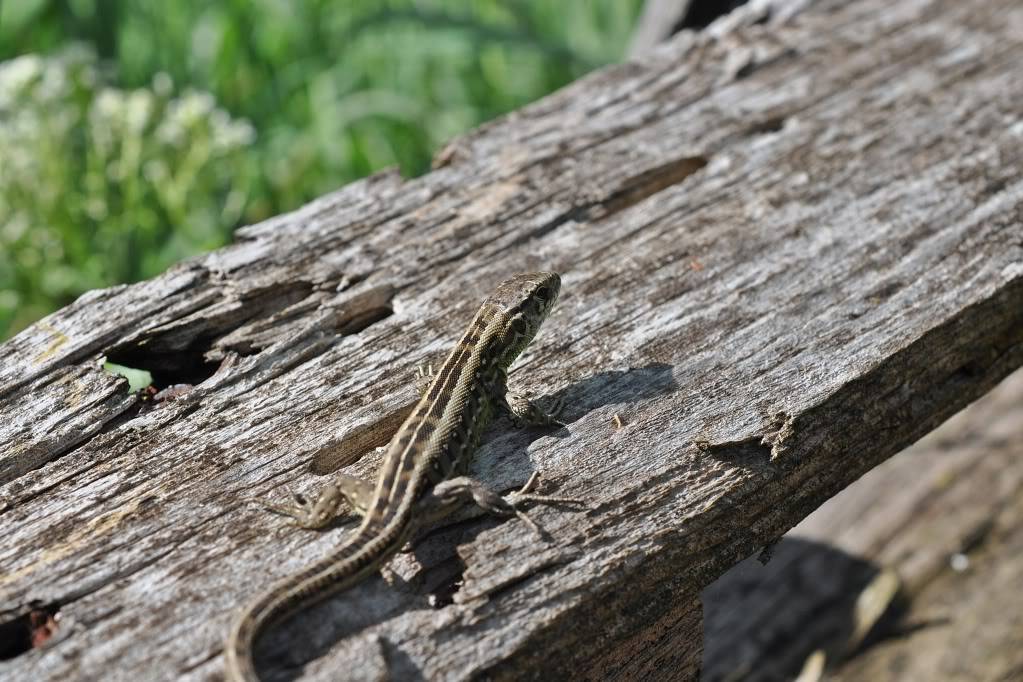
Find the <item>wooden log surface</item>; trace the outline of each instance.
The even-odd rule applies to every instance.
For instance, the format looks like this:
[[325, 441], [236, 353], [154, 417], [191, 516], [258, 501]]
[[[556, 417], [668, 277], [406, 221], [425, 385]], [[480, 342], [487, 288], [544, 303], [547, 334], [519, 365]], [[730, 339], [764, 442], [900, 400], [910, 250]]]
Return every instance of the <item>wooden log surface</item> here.
[[749, 680], [816, 679], [806, 674], [818, 660], [830, 680], [1013, 680], [1023, 671], [1020, 628], [1023, 623], [1023, 437], [1023, 370], [1019, 370], [974, 404], [907, 449], [870, 471], [793, 528], [774, 549], [766, 567], [752, 558], [732, 568], [703, 592], [706, 638], [703, 680]]
[[[560, 307], [512, 373], [511, 384], [544, 400], [565, 399], [567, 429], [519, 432], [500, 422], [480, 452], [475, 473], [495, 488], [512, 489], [540, 470], [546, 490], [590, 500], [588, 510], [545, 508], [533, 512], [552, 538], [539, 543], [519, 521], [464, 520], [437, 530], [378, 577], [277, 627], [258, 648], [259, 669], [274, 679], [514, 677], [677, 677], [699, 664], [698, 593], [715, 578], [789, 529], [845, 486], [930, 430], [1023, 363], [1023, 40], [1023, 9], [1012, 0], [758, 2], [697, 33], [686, 33], [642, 59], [602, 71], [448, 145], [429, 175], [407, 182], [388, 172], [348, 186], [290, 214], [239, 231], [234, 245], [178, 266], [150, 281], [90, 293], [0, 346], [0, 634], [55, 632], [44, 645], [0, 661], [0, 676], [16, 679], [205, 679], [219, 676], [224, 635], [241, 602], [335, 547], [351, 524], [318, 534], [293, 530], [246, 498], [285, 499], [287, 486], [310, 491], [333, 468], [372, 477], [382, 445], [414, 400], [414, 367], [441, 358], [490, 287], [515, 272], [548, 268], [564, 275]], [[158, 385], [195, 384], [167, 400], [143, 402], [100, 366], [102, 358], [151, 371]]]

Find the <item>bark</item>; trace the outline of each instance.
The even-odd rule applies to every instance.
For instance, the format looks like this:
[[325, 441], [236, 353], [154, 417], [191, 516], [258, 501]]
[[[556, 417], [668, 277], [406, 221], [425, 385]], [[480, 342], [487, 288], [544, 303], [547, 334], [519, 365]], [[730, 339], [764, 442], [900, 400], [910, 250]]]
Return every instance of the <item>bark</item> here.
[[[1021, 9], [1011, 0], [834, 1], [757, 3], [636, 61], [609, 68], [454, 142], [438, 155], [435, 172], [408, 182], [389, 172], [355, 183], [291, 213], [239, 231], [235, 244], [140, 283], [91, 293], [0, 346], [0, 524], [0, 632], [10, 641], [55, 630], [45, 645], [0, 662], [0, 675], [14, 679], [204, 679], [220, 675], [222, 642], [240, 603], [334, 548], [351, 524], [320, 534], [294, 530], [246, 498], [285, 499], [287, 485], [311, 491], [336, 467], [372, 478], [377, 454], [415, 398], [414, 368], [444, 355], [489, 289], [509, 274], [544, 268], [564, 275], [560, 307], [512, 373], [511, 385], [544, 400], [565, 399], [567, 429], [518, 431], [498, 422], [477, 458], [476, 474], [497, 489], [513, 489], [538, 469], [549, 492], [588, 499], [589, 509], [541, 508], [533, 513], [551, 537], [540, 543], [520, 521], [466, 520], [439, 529], [377, 577], [277, 627], [258, 648], [259, 668], [272, 678], [479, 678], [692, 676], [701, 650], [695, 627], [699, 591], [739, 561], [776, 539], [837, 492], [984, 393], [1023, 362], [1023, 154]], [[192, 384], [144, 402], [100, 367], [102, 359], [151, 370], [158, 387]]]
[[774, 549], [766, 567], [751, 558], [730, 570], [702, 593], [706, 616], [705, 680], [793, 680], [819, 659], [830, 680], [1011, 680], [1023, 671], [1019, 634], [1023, 618], [1023, 475], [1023, 371], [1018, 371], [991, 392], [914, 445], [870, 471], [791, 530]]

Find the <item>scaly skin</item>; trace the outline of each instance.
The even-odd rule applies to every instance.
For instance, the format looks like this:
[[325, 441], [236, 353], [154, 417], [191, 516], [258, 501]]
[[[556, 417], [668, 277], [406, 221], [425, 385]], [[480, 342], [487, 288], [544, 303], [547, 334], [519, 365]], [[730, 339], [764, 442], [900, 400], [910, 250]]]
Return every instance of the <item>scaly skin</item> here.
[[497, 411], [510, 411], [519, 423], [550, 424], [559, 423], [527, 401], [517, 398], [509, 405], [506, 386], [507, 370], [537, 332], [558, 296], [561, 278], [555, 273], [540, 272], [518, 275], [502, 283], [483, 304], [422, 395], [421, 400], [390, 441], [375, 486], [346, 476], [324, 490], [314, 503], [301, 503], [294, 509], [277, 509], [296, 518], [302, 526], [315, 528], [327, 525], [346, 499], [352, 509], [364, 515], [360, 527], [336, 551], [297, 574], [282, 580], [248, 605], [233, 626], [225, 649], [228, 679], [258, 681], [251, 654], [254, 641], [268, 625], [352, 586], [379, 569], [425, 525], [471, 501], [493, 514], [517, 515], [538, 529], [518, 507], [524, 502], [573, 502], [577, 500], [529, 494], [535, 475], [521, 492], [502, 498], [464, 476], [483, 430]]

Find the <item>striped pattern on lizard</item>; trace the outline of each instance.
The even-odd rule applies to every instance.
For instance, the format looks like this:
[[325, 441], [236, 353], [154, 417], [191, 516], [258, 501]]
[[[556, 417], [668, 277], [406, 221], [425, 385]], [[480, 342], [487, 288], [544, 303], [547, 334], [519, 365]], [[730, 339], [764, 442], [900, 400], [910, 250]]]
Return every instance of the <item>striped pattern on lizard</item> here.
[[297, 498], [295, 507], [269, 507], [295, 518], [301, 527], [324, 528], [346, 504], [364, 517], [356, 531], [330, 555], [280, 582], [248, 604], [231, 629], [226, 648], [226, 666], [229, 679], [250, 681], [258, 679], [251, 656], [254, 641], [269, 625], [353, 585], [379, 569], [423, 527], [471, 502], [491, 513], [522, 518], [537, 533], [539, 529], [520, 508], [525, 502], [574, 503], [578, 500], [531, 494], [537, 474], [519, 491], [503, 498], [465, 475], [484, 428], [498, 411], [509, 413], [517, 424], [551, 425], [560, 423], [525, 399], [507, 394], [507, 369], [531, 341], [554, 304], [560, 289], [560, 277], [554, 272], [520, 274], [503, 282], [484, 302], [410, 414], [388, 444], [375, 486], [343, 473], [311, 502]]

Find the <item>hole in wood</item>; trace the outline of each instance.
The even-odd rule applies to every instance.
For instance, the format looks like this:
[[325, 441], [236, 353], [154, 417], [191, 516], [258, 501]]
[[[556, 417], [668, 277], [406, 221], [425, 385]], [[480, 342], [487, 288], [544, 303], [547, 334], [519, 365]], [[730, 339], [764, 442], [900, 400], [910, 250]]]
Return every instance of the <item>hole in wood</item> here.
[[599, 217], [604, 218], [633, 206], [650, 197], [668, 188], [679, 184], [691, 175], [703, 168], [709, 163], [709, 159], [702, 156], [690, 156], [672, 160], [631, 177], [622, 183], [622, 187], [612, 194], [603, 204], [604, 213]]
[[46, 606], [36, 604], [31, 610], [24, 614], [4, 623], [0, 623], [0, 660], [10, 660], [33, 649], [39, 648], [52, 638], [58, 628], [59, 612], [59, 605], [54, 604]]
[[123, 377], [129, 381], [129, 391], [134, 392], [151, 387], [153, 383], [152, 375], [146, 370], [137, 368], [129, 367], [110, 362], [105, 362], [103, 366], [104, 371], [108, 373]]
[[311, 472], [320, 475], [326, 475], [355, 462], [376, 448], [387, 445], [404, 420], [408, 417], [416, 403], [410, 402], [399, 409], [388, 412], [381, 417], [367, 423], [356, 425], [336, 439], [327, 443], [312, 456], [310, 467]]
[[778, 115], [756, 122], [748, 128], [748, 134], [752, 136], [757, 135], [761, 135], [779, 132], [783, 129], [787, 119], [785, 115]]
[[359, 333], [372, 325], [393, 315], [393, 309], [389, 303], [388, 304], [370, 308], [360, 312], [345, 322], [336, 329], [339, 334], [350, 335]]
[[205, 360], [206, 344], [198, 344], [176, 351], [150, 352], [146, 346], [125, 346], [110, 351], [107, 355], [108, 362], [125, 368], [136, 373], [148, 373], [151, 379], [150, 385], [159, 391], [170, 386], [179, 384], [198, 385], [214, 374], [220, 363]]
[[684, 16], [673, 32], [677, 32], [683, 29], [703, 29], [719, 17], [729, 13], [738, 7], [746, 3], [746, 0], [693, 0], [689, 6]]
[[[219, 367], [226, 351], [231, 351], [241, 356], [254, 354], [277, 339], [279, 331], [274, 325], [290, 318], [286, 311], [308, 299], [314, 291], [314, 284], [304, 281], [271, 283], [260, 288], [228, 296], [209, 305], [147, 330], [107, 350], [106, 355], [108, 362], [149, 373], [152, 379], [151, 384], [158, 391], [174, 385], [198, 385], [213, 375]], [[245, 337], [224, 348], [215, 348], [218, 342], [243, 329], [250, 335], [257, 335], [256, 339]]]

